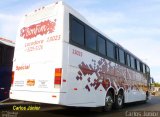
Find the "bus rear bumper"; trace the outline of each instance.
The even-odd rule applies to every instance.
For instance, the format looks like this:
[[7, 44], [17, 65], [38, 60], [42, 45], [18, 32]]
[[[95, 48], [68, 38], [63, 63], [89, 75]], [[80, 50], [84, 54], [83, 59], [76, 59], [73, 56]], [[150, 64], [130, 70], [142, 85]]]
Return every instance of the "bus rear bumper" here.
[[46, 92], [32, 91], [28, 91], [14, 90], [10, 90], [10, 95], [9, 95], [11, 99], [21, 100], [26, 101], [37, 102], [42, 103], [55, 104], [59, 104], [60, 102], [60, 97], [61, 93], [63, 96], [63, 93], [57, 92]]

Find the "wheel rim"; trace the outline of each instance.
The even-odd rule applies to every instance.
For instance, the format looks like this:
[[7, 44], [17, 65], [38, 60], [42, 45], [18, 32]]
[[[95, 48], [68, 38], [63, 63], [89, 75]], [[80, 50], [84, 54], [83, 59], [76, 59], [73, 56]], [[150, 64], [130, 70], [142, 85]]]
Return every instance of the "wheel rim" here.
[[111, 109], [112, 108], [113, 100], [111, 96], [107, 96], [105, 100], [105, 104], [108, 109]]
[[118, 97], [118, 105], [121, 106], [123, 102], [123, 97], [124, 96], [120, 95]]

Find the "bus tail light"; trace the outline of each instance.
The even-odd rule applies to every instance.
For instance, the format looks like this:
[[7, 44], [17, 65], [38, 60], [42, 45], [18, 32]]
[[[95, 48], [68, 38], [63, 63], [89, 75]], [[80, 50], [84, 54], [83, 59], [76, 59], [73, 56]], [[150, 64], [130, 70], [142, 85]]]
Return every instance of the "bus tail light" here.
[[11, 85], [13, 85], [14, 79], [14, 71], [12, 71], [12, 74]]
[[55, 73], [54, 86], [55, 88], [59, 88], [61, 84], [62, 72], [62, 68], [57, 68], [55, 69]]

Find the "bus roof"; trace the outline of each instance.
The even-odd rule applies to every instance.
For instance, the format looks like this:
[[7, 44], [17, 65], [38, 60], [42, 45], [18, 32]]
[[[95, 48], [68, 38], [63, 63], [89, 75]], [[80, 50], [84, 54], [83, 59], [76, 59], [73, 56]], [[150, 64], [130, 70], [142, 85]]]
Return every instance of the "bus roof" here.
[[0, 43], [10, 46], [14, 47], [15, 43], [13, 41], [3, 38], [0, 37]]

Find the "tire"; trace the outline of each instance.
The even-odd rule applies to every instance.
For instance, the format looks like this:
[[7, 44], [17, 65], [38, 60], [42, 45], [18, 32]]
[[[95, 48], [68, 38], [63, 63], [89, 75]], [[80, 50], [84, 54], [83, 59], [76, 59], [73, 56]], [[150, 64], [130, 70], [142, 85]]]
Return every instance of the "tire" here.
[[103, 108], [104, 111], [108, 111], [112, 110], [114, 100], [113, 102], [113, 96], [111, 92], [108, 92], [105, 98], [105, 106]]
[[122, 92], [119, 92], [115, 99], [115, 105], [114, 105], [116, 109], [120, 109], [123, 108], [124, 102], [124, 96]]
[[149, 95], [147, 91], [146, 96], [146, 100], [145, 98], [144, 102], [147, 103], [149, 99]]

